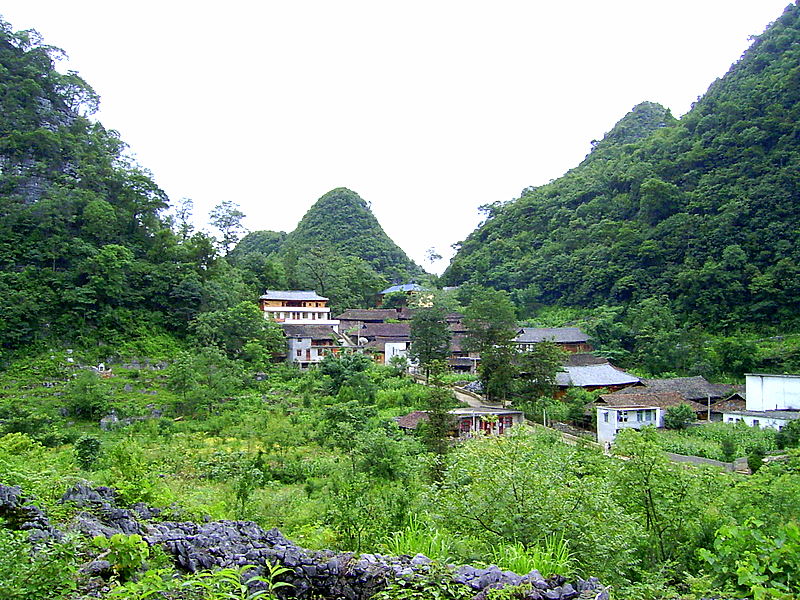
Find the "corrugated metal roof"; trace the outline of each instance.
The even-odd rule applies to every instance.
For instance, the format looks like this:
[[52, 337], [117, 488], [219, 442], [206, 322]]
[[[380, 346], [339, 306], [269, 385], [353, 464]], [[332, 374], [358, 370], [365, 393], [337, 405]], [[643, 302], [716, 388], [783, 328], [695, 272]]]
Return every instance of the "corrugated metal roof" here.
[[285, 300], [326, 301], [330, 299], [318, 295], [315, 291], [305, 290], [266, 290], [265, 294], [259, 297], [263, 300]]
[[521, 333], [514, 339], [518, 343], [536, 343], [546, 341], [552, 341], [556, 343], [579, 343], [586, 342], [591, 338], [578, 327], [544, 328], [539, 328], [523, 327]]

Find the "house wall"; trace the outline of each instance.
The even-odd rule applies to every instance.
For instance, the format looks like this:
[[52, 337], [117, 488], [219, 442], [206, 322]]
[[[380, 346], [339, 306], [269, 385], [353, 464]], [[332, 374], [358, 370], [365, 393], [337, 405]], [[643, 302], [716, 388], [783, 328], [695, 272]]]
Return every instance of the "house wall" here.
[[[640, 429], [648, 425], [663, 428], [664, 410], [658, 407], [636, 408], [627, 408], [623, 409], [597, 406], [597, 441], [602, 444], [613, 441], [620, 429]], [[622, 419], [623, 413], [627, 413], [627, 422]], [[655, 411], [655, 415], [649, 412], [651, 418], [647, 419], [648, 411]]]
[[334, 345], [329, 342], [314, 341], [309, 338], [287, 338], [287, 345], [288, 349], [286, 361], [304, 366], [322, 361], [327, 353], [336, 351]]
[[770, 428], [780, 430], [790, 421], [787, 419], [773, 418], [769, 418], [733, 413], [722, 413], [722, 421], [726, 423], [735, 423], [741, 420], [751, 427]]
[[752, 411], [781, 410], [800, 410], [800, 376], [769, 375], [759, 374], [747, 374], [746, 379], [746, 409]]
[[384, 359], [387, 364], [395, 356], [401, 356], [407, 358], [409, 342], [386, 342], [384, 346]]
[[457, 430], [459, 436], [469, 436], [475, 433], [482, 432], [488, 435], [494, 435], [505, 434], [512, 427], [522, 424], [524, 420], [524, 415], [519, 413], [505, 414], [497, 414], [497, 421], [493, 423], [486, 422], [481, 419], [481, 415], [473, 414], [468, 414], [456, 415], [458, 421]]

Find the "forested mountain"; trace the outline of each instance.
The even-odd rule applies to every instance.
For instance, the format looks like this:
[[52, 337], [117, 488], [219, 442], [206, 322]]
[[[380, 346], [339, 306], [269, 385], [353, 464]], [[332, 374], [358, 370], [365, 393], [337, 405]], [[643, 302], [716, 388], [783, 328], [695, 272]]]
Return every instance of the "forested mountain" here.
[[0, 347], [13, 348], [42, 339], [104, 339], [153, 327], [184, 333], [198, 314], [231, 308], [241, 301], [252, 300], [266, 287], [303, 286], [331, 295], [336, 309], [372, 302], [373, 295], [394, 278], [406, 278], [423, 272], [387, 237], [363, 200], [347, 189], [334, 190], [319, 200], [292, 234], [265, 232], [251, 233], [225, 258], [215, 240], [204, 232], [194, 233], [185, 213], [176, 222], [165, 214], [169, 200], [147, 172], [128, 158], [118, 134], [89, 119], [100, 103], [93, 89], [75, 73], [61, 74], [53, 66], [64, 52], [44, 44], [36, 31], [14, 32], [9, 24], [0, 22]]
[[640, 104], [610, 132], [580, 165], [549, 185], [526, 189], [518, 200], [489, 206], [487, 220], [463, 242], [443, 278], [446, 284], [474, 282], [514, 291], [520, 305], [555, 304], [590, 307], [602, 304], [632, 305], [649, 298], [667, 298], [675, 311], [687, 321], [717, 328], [745, 323], [796, 325], [800, 292], [800, 76], [800, 8], [793, 4], [751, 47], [733, 67], [677, 122], [655, 104]]
[[368, 262], [377, 273], [389, 279], [407, 280], [422, 275], [422, 269], [407, 257], [404, 251], [391, 240], [372, 213], [368, 204], [357, 193], [345, 188], [337, 188], [325, 194], [308, 210], [295, 229], [286, 237], [284, 252], [302, 253], [310, 248], [323, 247], [330, 249], [343, 256], [357, 257]]
[[146, 171], [125, 156], [125, 146], [116, 133], [88, 119], [100, 101], [89, 85], [74, 73], [60, 74], [53, 66], [63, 52], [45, 45], [35, 31], [13, 32], [9, 24], [0, 21], [0, 345], [11, 349], [42, 339], [72, 340], [112, 339], [115, 334], [146, 331], [150, 326], [185, 333], [191, 320], [201, 312], [229, 307], [252, 295], [240, 275], [218, 256], [213, 239], [204, 233], [174, 232], [163, 215], [168, 199]]
[[346, 188], [337, 188], [322, 196], [306, 213], [295, 230], [288, 234], [271, 231], [256, 231], [245, 236], [230, 254], [231, 260], [239, 267], [252, 274], [250, 279], [259, 281], [263, 287], [285, 287], [313, 289], [332, 298], [335, 310], [373, 304], [376, 293], [393, 281], [405, 281], [417, 279], [425, 273], [388, 236], [372, 213], [368, 204], [356, 193]]

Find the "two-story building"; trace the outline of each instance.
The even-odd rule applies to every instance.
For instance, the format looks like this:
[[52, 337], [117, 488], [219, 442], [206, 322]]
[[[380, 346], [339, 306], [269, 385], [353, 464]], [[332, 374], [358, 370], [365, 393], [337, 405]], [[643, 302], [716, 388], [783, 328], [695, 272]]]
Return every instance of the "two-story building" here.
[[774, 374], [746, 374], [745, 410], [731, 410], [722, 412], [722, 420], [728, 423], [743, 422], [751, 426], [764, 428], [768, 427], [779, 430], [786, 426], [790, 421], [800, 419], [800, 375]]
[[351, 347], [346, 338], [334, 330], [331, 326], [319, 325], [283, 324], [282, 328], [287, 340], [287, 361], [297, 365], [302, 369], [306, 368], [321, 361], [329, 354], [336, 354], [343, 349]]

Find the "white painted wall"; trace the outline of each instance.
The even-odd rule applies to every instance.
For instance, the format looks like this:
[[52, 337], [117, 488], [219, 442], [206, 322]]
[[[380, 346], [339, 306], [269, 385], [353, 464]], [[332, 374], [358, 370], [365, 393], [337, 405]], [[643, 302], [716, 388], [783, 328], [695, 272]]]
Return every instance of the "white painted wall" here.
[[800, 410], [800, 375], [746, 374], [746, 408], [750, 411], [785, 410]]
[[[619, 430], [628, 428], [635, 429], [640, 429], [648, 425], [654, 426], [659, 428], [663, 427], [664, 410], [656, 407], [638, 408], [614, 408], [597, 406], [597, 441], [602, 444], [613, 442]], [[648, 411], [655, 411], [655, 415], [649, 414], [651, 418], [647, 419]], [[627, 414], [627, 421], [622, 419], [622, 414]]]
[[408, 351], [408, 342], [386, 342], [384, 346], [385, 356], [385, 363], [388, 364], [389, 360], [394, 356], [398, 356], [407, 357]]
[[726, 423], [735, 423], [740, 420], [745, 422], [749, 426], [753, 427], [768, 428], [779, 430], [783, 428], [789, 421], [789, 419], [785, 419], [770, 417], [769, 418], [758, 416], [744, 415], [736, 413], [722, 413], [722, 421]]

